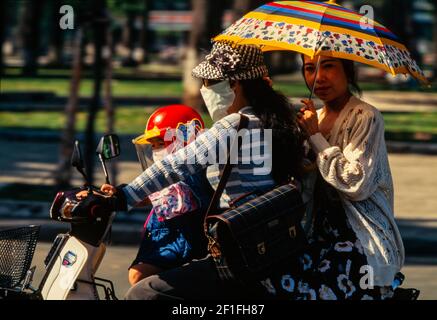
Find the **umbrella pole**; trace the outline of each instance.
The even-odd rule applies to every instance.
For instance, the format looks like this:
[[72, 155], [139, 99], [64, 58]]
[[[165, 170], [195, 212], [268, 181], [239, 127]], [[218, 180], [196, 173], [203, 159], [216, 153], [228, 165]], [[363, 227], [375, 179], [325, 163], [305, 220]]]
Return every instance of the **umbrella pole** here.
[[309, 100], [313, 100], [312, 99], [314, 92], [315, 89], [317, 76], [320, 65], [320, 60], [321, 62], [320, 56], [317, 56], [317, 61], [315, 73], [315, 77], [314, 81], [309, 98]]
[[[317, 61], [315, 73], [315, 78], [311, 91], [309, 98], [309, 100], [312, 100], [312, 96], [313, 98], [316, 82], [317, 76], [319, 69], [321, 61], [321, 57], [320, 54], [323, 45], [328, 36], [329, 35], [324, 35], [323, 38], [318, 45], [318, 48], [314, 56], [317, 57]], [[335, 4], [335, 1], [334, 2]]]

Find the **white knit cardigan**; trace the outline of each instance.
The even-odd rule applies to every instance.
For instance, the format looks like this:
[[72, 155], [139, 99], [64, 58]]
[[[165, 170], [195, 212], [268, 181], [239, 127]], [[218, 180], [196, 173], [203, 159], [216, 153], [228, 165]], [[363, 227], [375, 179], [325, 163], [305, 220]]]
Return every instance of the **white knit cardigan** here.
[[402, 239], [394, 218], [393, 207], [393, 186], [384, 136], [384, 124], [382, 115], [376, 108], [352, 96], [340, 113], [327, 139], [320, 133], [311, 136], [309, 140], [311, 146], [317, 155], [317, 164], [323, 178], [330, 184], [338, 190], [345, 210], [348, 221], [355, 232], [362, 245], [369, 264], [373, 269], [374, 275], [374, 286], [387, 286], [391, 284], [395, 275], [403, 267], [405, 254]]

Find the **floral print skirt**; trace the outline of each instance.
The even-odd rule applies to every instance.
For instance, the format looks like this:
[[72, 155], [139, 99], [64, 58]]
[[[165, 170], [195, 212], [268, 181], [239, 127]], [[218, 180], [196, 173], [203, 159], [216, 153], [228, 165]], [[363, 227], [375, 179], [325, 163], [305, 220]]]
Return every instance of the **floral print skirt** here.
[[351, 241], [347, 240], [330, 243], [321, 241], [312, 243], [281, 270], [278, 270], [268, 278], [261, 282], [268, 292], [280, 299], [305, 300], [342, 300], [346, 299], [363, 300], [380, 300], [392, 297], [394, 291], [389, 287], [377, 287], [369, 288], [370, 284], [366, 258], [359, 240]]
[[[372, 279], [373, 275], [362, 246], [348, 222], [341, 204], [342, 203], [333, 201], [329, 206], [320, 206], [317, 212], [312, 234], [309, 240], [309, 244], [300, 250], [294, 257], [268, 278], [263, 280], [262, 284], [271, 295], [281, 299], [304, 300], [343, 300], [347, 299], [362, 300], [383, 300], [393, 297], [393, 287], [382, 287], [372, 286]], [[325, 196], [330, 192], [323, 192]]]

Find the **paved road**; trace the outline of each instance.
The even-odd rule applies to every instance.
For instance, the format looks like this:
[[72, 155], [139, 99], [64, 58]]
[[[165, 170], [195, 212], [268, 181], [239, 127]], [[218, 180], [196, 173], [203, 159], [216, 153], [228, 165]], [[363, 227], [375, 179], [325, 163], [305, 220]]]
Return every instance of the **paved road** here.
[[389, 154], [389, 161], [392, 172], [393, 178], [395, 198], [395, 213], [397, 218], [414, 219], [433, 219], [437, 220], [437, 189], [436, 185], [437, 169], [437, 156], [433, 155], [401, 154]]
[[[101, 277], [113, 280], [117, 297], [122, 298], [129, 288], [129, 284], [127, 278], [127, 269], [130, 263], [135, 257], [137, 250], [135, 247], [119, 246], [114, 247], [109, 247], [97, 275]], [[421, 294], [420, 299], [435, 300], [437, 299], [437, 267], [437, 259], [423, 258], [410, 258], [403, 270], [406, 277], [403, 287], [407, 288], [417, 288], [421, 290]], [[39, 282], [43, 273], [43, 261], [50, 247], [49, 243], [39, 243], [37, 247], [32, 265], [37, 265], [37, 270], [34, 282], [35, 287]]]
[[[410, 154], [390, 154], [389, 159], [393, 175], [395, 191], [395, 207], [396, 217], [401, 219], [401, 223], [406, 223], [410, 226], [420, 224], [422, 228], [413, 228], [411, 232], [421, 231], [419, 236], [426, 238], [431, 233], [437, 232], [437, 202], [435, 180], [437, 173], [437, 156]], [[2, 140], [0, 151], [0, 185], [10, 183], [53, 184], [53, 171], [56, 166], [58, 151], [57, 143], [39, 143], [39, 144]], [[115, 280], [117, 296], [122, 297], [129, 288], [127, 277], [127, 267], [135, 255], [137, 249], [130, 247], [114, 247], [109, 249], [99, 273], [100, 276]], [[426, 261], [409, 260], [407, 266], [403, 269], [407, 277], [405, 286], [420, 288], [422, 292], [421, 299], [437, 299], [437, 259], [431, 260], [428, 257]], [[131, 150], [125, 152], [121, 159], [119, 169], [122, 174], [119, 178], [120, 182], [131, 181], [139, 172], [139, 165], [133, 160], [134, 152], [126, 146], [125, 150]], [[39, 265], [37, 276], [41, 277], [42, 267], [42, 262], [48, 250], [48, 244], [39, 244], [34, 264]], [[81, 184], [80, 176], [76, 176], [75, 184]], [[97, 183], [102, 182], [102, 175], [99, 175]]]
[[[390, 153], [389, 158], [393, 176], [395, 191], [395, 212], [397, 218], [408, 219], [437, 219], [437, 202], [435, 180], [437, 176], [437, 155], [401, 154]], [[58, 145], [54, 143], [34, 143], [15, 141], [6, 141], [2, 140], [0, 151], [0, 184], [15, 183], [20, 183], [48, 185], [53, 184], [53, 173], [56, 168], [58, 156]], [[131, 145], [122, 145], [124, 151], [119, 160], [119, 182], [129, 182], [140, 173], [138, 164], [135, 159], [135, 152]], [[96, 185], [103, 182], [103, 176], [99, 167], [96, 167]], [[74, 184], [81, 184], [81, 177], [76, 173]]]
[[[59, 144], [50, 142], [9, 141], [0, 140], [0, 184], [17, 183], [40, 185], [53, 185], [54, 181], [54, 173], [56, 170], [59, 154]], [[133, 145], [125, 146], [123, 143], [121, 147], [122, 152], [121, 156], [115, 160], [119, 165], [119, 172], [123, 173], [119, 178], [125, 180], [135, 178], [140, 172], [140, 167], [136, 160], [135, 151]], [[95, 166], [96, 180], [96, 184], [104, 182], [103, 172], [96, 158]], [[83, 184], [80, 174], [73, 170], [74, 175], [73, 184], [78, 185]]]

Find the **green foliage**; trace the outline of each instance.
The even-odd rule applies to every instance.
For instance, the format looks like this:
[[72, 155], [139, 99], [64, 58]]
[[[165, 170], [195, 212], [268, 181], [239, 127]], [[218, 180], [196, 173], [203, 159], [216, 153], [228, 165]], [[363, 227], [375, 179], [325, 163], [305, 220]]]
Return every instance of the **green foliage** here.
[[[388, 137], [402, 137], [397, 133], [406, 133], [407, 140], [414, 139], [414, 134], [420, 135], [423, 134], [428, 135], [433, 141], [437, 135], [437, 112], [415, 113], [390, 112], [383, 113], [385, 124], [385, 128], [388, 133]], [[7, 128], [24, 128], [62, 130], [65, 124], [65, 114], [60, 112], [34, 111], [36, 112], [0, 112], [0, 127]], [[137, 135], [144, 131], [148, 117], [155, 109], [155, 107], [149, 107], [134, 106], [130, 107], [120, 107], [116, 109], [116, 115], [115, 128], [117, 133]], [[102, 133], [105, 131], [106, 120], [104, 111], [100, 111], [97, 116], [96, 125], [97, 132]], [[86, 112], [78, 112], [77, 117], [77, 131], [84, 132], [87, 116]], [[212, 121], [207, 113], [201, 113], [207, 127], [212, 126]]]
[[418, 112], [414, 113], [400, 112], [392, 112], [390, 113], [384, 113], [385, 126], [386, 131], [395, 132], [423, 133], [437, 135], [437, 112]]
[[143, 0], [109, 0], [107, 4], [111, 12], [116, 13], [136, 12], [139, 13], [145, 10], [145, 1]]
[[[113, 94], [116, 98], [118, 96], [139, 97], [156, 96], [177, 97], [182, 95], [182, 85], [180, 81], [159, 81], [137, 80], [113, 80]], [[8, 78], [1, 80], [1, 90], [4, 92], [52, 92], [57, 95], [67, 97], [70, 89], [70, 79], [49, 79], [27, 78]], [[80, 91], [80, 97], [91, 97], [93, 90], [93, 81], [90, 79], [81, 80]]]
[[[35, 112], [0, 112], [0, 127], [5, 128], [40, 129], [61, 130], [65, 127], [66, 118], [64, 112], [33, 111]], [[155, 109], [155, 107], [121, 107], [116, 109], [116, 116], [115, 127], [116, 133], [138, 135], [144, 132], [148, 118]], [[106, 116], [103, 110], [98, 112], [96, 123], [96, 132], [101, 133], [105, 133], [106, 123]], [[76, 127], [78, 132], [85, 132], [87, 117], [87, 112], [78, 112], [77, 115]], [[202, 117], [208, 127], [212, 125], [212, 121], [207, 113], [203, 113]]]

